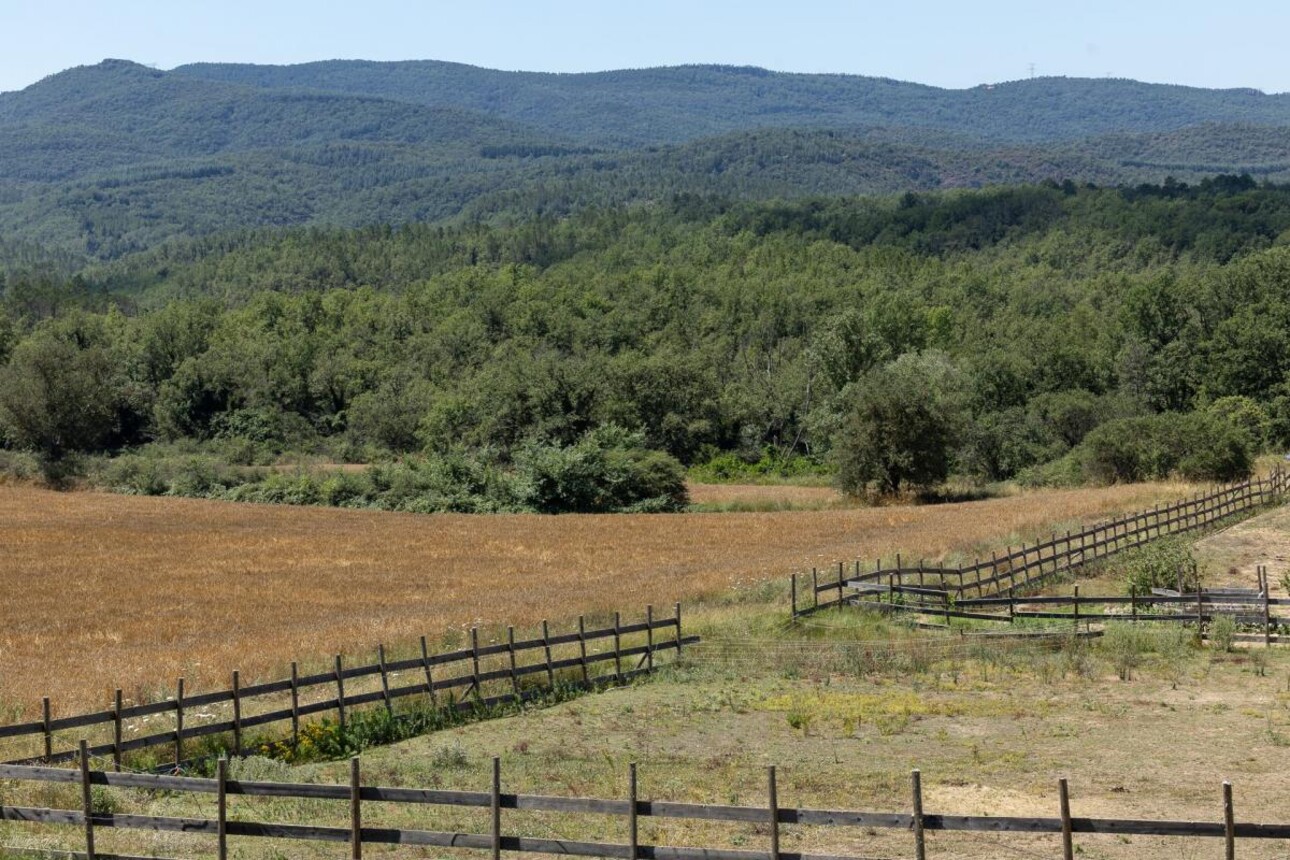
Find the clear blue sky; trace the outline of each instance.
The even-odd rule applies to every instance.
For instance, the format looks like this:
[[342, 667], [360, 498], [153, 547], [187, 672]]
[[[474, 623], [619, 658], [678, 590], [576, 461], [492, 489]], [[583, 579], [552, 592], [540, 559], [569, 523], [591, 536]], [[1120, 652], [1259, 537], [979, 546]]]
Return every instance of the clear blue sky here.
[[1238, 3], [1142, 0], [1069, 0], [1065, 3], [922, 0], [874, 3], [837, 0], [610, 0], [604, 3], [587, 0], [256, 0], [0, 0], [0, 91], [19, 89], [58, 70], [115, 56], [168, 68], [194, 61], [293, 63], [334, 58], [450, 60], [494, 68], [551, 71], [583, 71], [703, 62], [756, 65], [778, 70], [876, 75], [955, 88], [1026, 77], [1032, 62], [1038, 75], [1111, 76], [1212, 87], [1253, 87], [1269, 92], [1290, 92], [1290, 69], [1284, 40], [1290, 31], [1290, 2], [1261, 0]]

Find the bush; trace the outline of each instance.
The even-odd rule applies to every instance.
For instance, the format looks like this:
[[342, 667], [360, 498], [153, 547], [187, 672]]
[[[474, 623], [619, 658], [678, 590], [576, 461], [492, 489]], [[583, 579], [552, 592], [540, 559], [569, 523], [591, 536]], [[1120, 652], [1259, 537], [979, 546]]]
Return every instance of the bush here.
[[1152, 589], [1178, 589], [1180, 582], [1183, 592], [1194, 592], [1200, 587], [1201, 571], [1190, 545], [1177, 537], [1158, 540], [1122, 556], [1126, 587], [1141, 595], [1149, 594]]
[[630, 511], [679, 511], [688, 501], [683, 467], [676, 459], [663, 452], [643, 449], [643, 436], [609, 425], [589, 432], [574, 445], [565, 447], [546, 444], [531, 443], [520, 450], [516, 460], [516, 478], [522, 488], [519, 500], [526, 508], [545, 513]]
[[781, 456], [775, 448], [764, 448], [759, 459], [751, 462], [732, 452], [717, 454], [706, 462], [689, 468], [689, 478], [702, 483], [759, 483], [763, 481], [828, 475], [829, 468], [813, 459], [798, 455]]
[[1129, 482], [1167, 478], [1177, 476], [1187, 480], [1228, 482], [1248, 477], [1252, 470], [1253, 454], [1251, 443], [1245, 433], [1224, 419], [1203, 413], [1171, 414], [1114, 420], [1100, 426], [1089, 433], [1076, 450], [1085, 479], [1101, 483]]
[[1253, 451], [1262, 451], [1268, 444], [1271, 432], [1271, 419], [1267, 411], [1251, 398], [1243, 396], [1227, 396], [1219, 399], [1210, 404], [1206, 412], [1210, 415], [1228, 424], [1246, 435]]
[[1229, 615], [1219, 615], [1210, 622], [1208, 629], [1208, 638], [1213, 646], [1223, 652], [1231, 652], [1234, 643], [1237, 631], [1236, 621]]

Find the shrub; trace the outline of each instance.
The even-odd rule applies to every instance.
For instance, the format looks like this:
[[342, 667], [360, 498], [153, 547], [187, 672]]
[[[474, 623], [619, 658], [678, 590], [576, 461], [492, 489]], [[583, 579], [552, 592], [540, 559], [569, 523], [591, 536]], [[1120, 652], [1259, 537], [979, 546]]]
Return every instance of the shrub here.
[[1200, 586], [1201, 572], [1195, 556], [1189, 544], [1177, 537], [1158, 540], [1125, 555], [1121, 561], [1124, 567], [1126, 587], [1132, 589], [1138, 594], [1149, 594], [1152, 589], [1177, 589], [1181, 582], [1183, 592], [1193, 592]]
[[1101, 641], [1101, 648], [1109, 657], [1121, 680], [1132, 680], [1132, 671], [1140, 666], [1146, 653], [1152, 649], [1151, 637], [1134, 623], [1113, 623], [1108, 626]]
[[1253, 449], [1260, 452], [1268, 444], [1271, 430], [1271, 420], [1267, 411], [1250, 397], [1234, 395], [1220, 398], [1211, 403], [1206, 411], [1210, 415], [1230, 425], [1247, 436]]
[[1209, 640], [1213, 646], [1223, 652], [1231, 652], [1234, 643], [1237, 630], [1236, 622], [1230, 615], [1219, 615], [1210, 622], [1208, 629]]
[[1247, 435], [1225, 420], [1205, 413], [1171, 414], [1109, 421], [1091, 431], [1076, 450], [1086, 479], [1102, 483], [1129, 482], [1178, 476], [1193, 481], [1230, 481], [1248, 477], [1252, 468], [1252, 447]]
[[589, 432], [572, 446], [529, 443], [516, 456], [516, 478], [521, 488], [519, 501], [526, 507], [545, 513], [644, 510], [659, 511], [680, 510], [688, 501], [683, 468], [678, 460], [663, 452], [643, 448], [643, 436], [608, 425]]

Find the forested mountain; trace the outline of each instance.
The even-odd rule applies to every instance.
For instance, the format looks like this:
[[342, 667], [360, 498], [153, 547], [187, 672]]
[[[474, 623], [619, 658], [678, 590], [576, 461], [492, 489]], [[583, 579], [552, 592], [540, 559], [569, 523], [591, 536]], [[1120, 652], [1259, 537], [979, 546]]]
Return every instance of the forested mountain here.
[[888, 126], [951, 130], [994, 141], [1049, 142], [1120, 132], [1166, 131], [1206, 122], [1290, 125], [1290, 94], [1268, 96], [1254, 90], [1211, 90], [1119, 80], [1044, 78], [955, 90], [863, 76], [777, 73], [753, 67], [690, 66], [580, 74], [505, 72], [434, 61], [395, 62], [331, 61], [289, 66], [198, 64], [177, 68], [174, 75], [277, 89], [312, 89], [390, 98], [417, 104], [458, 107], [514, 120], [551, 132], [611, 146], [672, 143], [739, 130], [772, 127], [827, 127]]
[[1275, 180], [1290, 179], [1290, 109], [1286, 96], [1154, 86], [1125, 81], [1035, 80], [962, 92], [861, 77], [777, 74], [753, 69], [694, 67], [570, 76], [497, 72], [441, 63], [324, 63], [290, 67], [188, 66], [168, 73], [120, 60], [57, 74], [20, 92], [0, 94], [0, 269], [42, 258], [85, 261], [115, 259], [174, 238], [246, 228], [299, 225], [353, 226], [570, 214], [588, 206], [659, 203], [680, 192], [759, 200], [826, 194], [872, 194], [1056, 180], [1109, 184], [1198, 180], [1222, 171]]

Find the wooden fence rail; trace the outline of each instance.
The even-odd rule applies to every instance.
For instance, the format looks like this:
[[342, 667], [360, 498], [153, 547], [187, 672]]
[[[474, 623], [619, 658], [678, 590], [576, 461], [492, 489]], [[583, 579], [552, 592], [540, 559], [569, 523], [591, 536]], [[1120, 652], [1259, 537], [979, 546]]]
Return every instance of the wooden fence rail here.
[[[1260, 628], [1261, 634], [1234, 634], [1237, 641], [1262, 641], [1266, 644], [1283, 641], [1277, 631], [1290, 625], [1290, 617], [1273, 615], [1272, 608], [1290, 606], [1290, 598], [1272, 598], [1269, 593], [1269, 576], [1265, 565], [1257, 568], [1259, 589], [1246, 591], [1204, 590], [1192, 593], [1166, 593], [1138, 594], [1132, 588], [1129, 595], [1081, 595], [1077, 585], [1072, 595], [1000, 596], [956, 599], [952, 592], [895, 586], [886, 592], [887, 600], [865, 601], [859, 605], [885, 612], [916, 614], [946, 620], [958, 618], [1009, 623], [1025, 619], [1068, 620], [1076, 623], [1109, 622], [1177, 622], [1206, 624], [1220, 617], [1230, 617], [1237, 625]], [[1175, 610], [1161, 614], [1160, 608]]]
[[[794, 618], [846, 603], [859, 594], [922, 589], [951, 593], [956, 603], [968, 598], [1024, 592], [1052, 577], [1167, 536], [1207, 527], [1236, 514], [1283, 501], [1290, 484], [1290, 474], [1279, 468], [1264, 478], [1252, 479], [1096, 525], [1076, 533], [1052, 534], [1049, 540], [1030, 546], [1008, 547], [1004, 553], [953, 568], [927, 566], [921, 561], [910, 567], [897, 554], [894, 566], [884, 567], [880, 558], [872, 571], [863, 571], [861, 561], [837, 563], [822, 583], [819, 569], [812, 569], [809, 583], [800, 582], [798, 573], [792, 576], [792, 611]], [[803, 593], [809, 602], [798, 599]]]
[[[616, 612], [613, 626], [588, 631], [581, 616], [575, 632], [551, 635], [544, 620], [539, 637], [517, 641], [511, 627], [505, 642], [481, 645], [477, 629], [470, 629], [470, 647], [432, 655], [423, 636], [418, 657], [388, 661], [384, 646], [378, 646], [378, 660], [375, 664], [349, 667], [336, 655], [332, 671], [302, 676], [293, 662], [289, 679], [242, 685], [240, 672], [234, 670], [230, 689], [198, 694], [185, 691], [183, 678], [178, 680], [174, 699], [124, 707], [121, 690], [116, 690], [114, 707], [108, 710], [54, 718], [49, 698], [43, 699], [41, 720], [0, 727], [0, 739], [31, 737], [42, 742], [42, 753], [12, 760], [9, 764], [68, 762], [78, 758], [77, 748], [55, 749], [55, 742], [64, 732], [98, 726], [111, 728], [111, 741], [90, 746], [90, 756], [111, 756], [118, 771], [124, 753], [151, 747], [173, 747], [176, 765], [184, 761], [184, 743], [209, 735], [232, 734], [234, 750], [241, 754], [245, 732], [253, 728], [290, 721], [292, 741], [298, 741], [302, 718], [333, 712], [342, 726], [354, 707], [379, 703], [392, 712], [394, 700], [410, 696], [428, 696], [436, 705], [461, 710], [529, 700], [545, 694], [556, 685], [557, 673], [572, 674], [571, 686], [586, 686], [622, 682], [655, 669], [658, 656], [698, 641], [681, 633], [681, 606], [677, 604], [672, 618], [654, 618], [653, 607], [647, 607], [644, 621], [624, 624]], [[166, 714], [173, 720], [173, 728], [126, 739], [135, 722]], [[249, 703], [272, 696], [281, 703], [289, 697], [289, 706], [246, 716]], [[198, 723], [191, 718], [209, 706], [224, 706], [228, 719]], [[346, 693], [346, 681], [379, 679], [378, 690]], [[575, 656], [553, 658], [553, 648], [577, 645]], [[391, 686], [401, 672], [417, 677], [415, 683]], [[318, 701], [302, 701], [310, 691], [323, 690], [326, 697]], [[624, 647], [623, 638], [636, 635], [642, 643]], [[609, 643], [605, 650], [590, 651], [587, 644]], [[537, 654], [538, 662], [521, 662], [520, 656]], [[484, 661], [493, 657], [500, 668], [487, 668]], [[498, 691], [484, 695], [489, 683]], [[624, 661], [637, 661], [624, 670]], [[660, 639], [659, 630], [671, 634]]]
[[[1237, 839], [1290, 839], [1290, 824], [1236, 822], [1230, 784], [1224, 782], [1214, 821], [1088, 818], [1072, 815], [1067, 780], [1060, 780], [1057, 817], [951, 815], [924, 811], [921, 776], [912, 772], [910, 811], [874, 812], [790, 807], [780, 803], [774, 766], [767, 769], [767, 802], [764, 806], [722, 805], [642, 800], [637, 796], [636, 765], [628, 772], [628, 797], [619, 799], [531, 795], [503, 792], [500, 759], [493, 760], [490, 790], [466, 791], [364, 786], [358, 757], [351, 760], [349, 784], [331, 785], [260, 782], [229, 779], [222, 761], [214, 779], [90, 770], [88, 746], [81, 742], [79, 769], [38, 766], [0, 765], [0, 779], [22, 782], [79, 784], [85, 801], [82, 810], [0, 805], [0, 820], [82, 828], [84, 851], [53, 852], [58, 856], [105, 860], [119, 855], [96, 853], [95, 832], [108, 829], [203, 834], [213, 838], [218, 858], [227, 858], [229, 837], [265, 838], [350, 844], [352, 857], [361, 858], [363, 844], [393, 844], [489, 850], [495, 859], [505, 850], [551, 855], [663, 860], [852, 860], [843, 856], [781, 851], [781, 826], [894, 829], [909, 832], [916, 857], [926, 857], [926, 831], [964, 831], [1061, 835], [1064, 857], [1073, 855], [1072, 834], [1101, 834], [1222, 838], [1232, 858]], [[530, 837], [506, 831], [504, 812], [508, 810], [627, 818], [629, 844]], [[639, 840], [639, 819], [647, 817], [753, 825], [752, 838], [765, 839], [762, 849], [734, 849], [649, 845]], [[467, 833], [363, 826], [363, 808], [371, 803], [490, 809], [489, 833]], [[90, 800], [94, 786], [216, 796], [216, 818], [175, 817], [93, 811]], [[332, 800], [348, 804], [349, 826], [258, 822], [229, 817], [227, 798], [237, 796]], [[4, 848], [11, 854], [51, 857], [47, 849]]]

